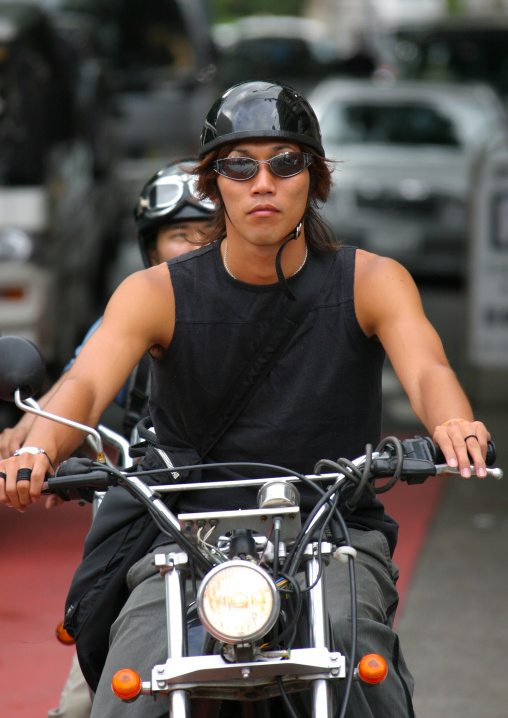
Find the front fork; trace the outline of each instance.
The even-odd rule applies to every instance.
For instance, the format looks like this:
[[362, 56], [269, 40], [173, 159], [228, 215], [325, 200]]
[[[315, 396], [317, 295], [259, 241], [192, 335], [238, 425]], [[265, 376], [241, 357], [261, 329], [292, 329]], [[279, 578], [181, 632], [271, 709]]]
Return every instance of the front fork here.
[[[184, 621], [186, 615], [185, 596], [185, 574], [188, 558], [184, 551], [165, 554], [156, 554], [154, 561], [165, 581], [166, 614], [167, 624], [167, 645], [169, 658], [183, 658], [186, 654], [186, 639]], [[320, 565], [317, 555], [318, 549], [317, 543], [307, 547], [306, 577], [308, 586], [313, 586], [309, 593], [310, 625], [310, 636], [311, 648], [328, 648], [328, 624], [325, 595], [325, 571], [318, 580]], [[312, 718], [331, 718], [332, 714], [331, 692], [329, 682], [324, 679], [317, 679], [311, 683]], [[190, 714], [190, 698], [186, 691], [179, 689], [170, 692], [170, 718], [187, 718]], [[327, 553], [327, 545], [323, 543], [321, 551]], [[160, 666], [162, 673], [165, 667]]]
[[[184, 624], [186, 614], [185, 595], [185, 570], [188, 560], [187, 554], [183, 552], [156, 554], [154, 561], [165, 581], [165, 587], [168, 659], [181, 658], [186, 655], [186, 638]], [[189, 695], [186, 691], [178, 689], [171, 692], [169, 696], [169, 715], [173, 718], [187, 718], [190, 714], [190, 700]]]
[[[306, 556], [310, 555], [306, 564], [306, 570], [307, 586], [313, 586], [309, 592], [309, 622], [311, 647], [318, 648], [328, 648], [328, 622], [325, 593], [325, 571], [322, 571], [319, 581], [320, 563], [317, 556], [318, 550], [318, 544], [312, 544], [307, 547]], [[324, 679], [317, 679], [311, 683], [312, 718], [332, 718], [332, 707], [330, 683]], [[328, 544], [322, 544], [322, 553], [329, 553]]]

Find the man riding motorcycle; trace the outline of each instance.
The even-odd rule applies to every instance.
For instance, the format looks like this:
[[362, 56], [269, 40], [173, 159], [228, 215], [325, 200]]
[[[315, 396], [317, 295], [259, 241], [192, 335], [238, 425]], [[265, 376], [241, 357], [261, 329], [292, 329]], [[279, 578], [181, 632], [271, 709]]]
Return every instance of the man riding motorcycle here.
[[[102, 325], [83, 349], [62, 389], [47, 409], [91, 425], [140, 357], [149, 349], [152, 368], [150, 411], [158, 440], [187, 456], [194, 453], [207, 462], [262, 461], [307, 474], [322, 457], [360, 455], [366, 443], [378, 444], [381, 425], [381, 368], [386, 350], [416, 413], [441, 448], [449, 465], [470, 476], [468, 450], [479, 476], [484, 476], [488, 430], [477, 420], [446, 359], [439, 338], [424, 315], [414, 282], [405, 270], [393, 260], [336, 244], [319, 219], [319, 202], [327, 200], [332, 175], [324, 156], [318, 122], [306, 100], [296, 90], [275, 82], [247, 82], [230, 89], [212, 107], [205, 121], [196, 176], [202, 193], [219, 203], [210, 246], [127, 278], [108, 305]], [[383, 655], [390, 666], [387, 679], [374, 689], [355, 682], [349, 703], [351, 716], [412, 716], [412, 683], [392, 627], [397, 602], [396, 569], [391, 560], [398, 528], [378, 501], [366, 496], [347, 517], [356, 557], [359, 653], [366, 647]], [[128, 573], [129, 595], [111, 630], [109, 653], [97, 687], [92, 716], [122, 716], [125, 709], [110, 692], [111, 677], [118, 669], [130, 664], [141, 675], [163, 660], [166, 647], [164, 585], [151, 563], [153, 551], [168, 540], [156, 534]], [[312, 266], [327, 261], [327, 269], [319, 294], [272, 370], [208, 455], [202, 441], [249, 358], [288, 302], [298, 301], [301, 283]], [[80, 438], [75, 431], [37, 419], [26, 441], [32, 450], [1, 463], [0, 500], [22, 511], [38, 497], [50, 457], [55, 463], [69, 454]], [[333, 561], [326, 570], [328, 606], [335, 649], [347, 654], [351, 617], [347, 612], [349, 584], [346, 568]], [[76, 632], [78, 652], [86, 602], [100, 600], [99, 581], [95, 590], [68, 600], [66, 617]], [[104, 501], [100, 508], [104, 521], [91, 529], [82, 566], [96, 550], [102, 553], [112, 534], [102, 533], [114, 509]], [[212, 507], [213, 499], [204, 490], [191, 502], [182, 493], [174, 507], [178, 512]], [[131, 716], [162, 716], [168, 708], [159, 702], [138, 702], [128, 707]], [[224, 508], [252, 506], [253, 492], [242, 488], [230, 493]], [[302, 491], [302, 514], [311, 510], [311, 495]], [[31, 481], [16, 481], [19, 469], [31, 470]], [[236, 472], [218, 468], [214, 477], [233, 477]]]

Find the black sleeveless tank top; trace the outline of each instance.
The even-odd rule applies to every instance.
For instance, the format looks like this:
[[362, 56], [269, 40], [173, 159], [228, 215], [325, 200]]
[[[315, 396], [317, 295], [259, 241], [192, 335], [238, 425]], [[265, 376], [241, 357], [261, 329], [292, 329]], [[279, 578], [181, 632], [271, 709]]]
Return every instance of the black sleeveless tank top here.
[[[381, 428], [381, 374], [385, 351], [378, 342], [365, 336], [356, 319], [354, 299], [355, 247], [344, 246], [337, 251], [317, 299], [281, 356], [248, 405], [211, 451], [207, 461], [250, 461], [281, 465], [302, 473], [312, 473], [319, 459], [354, 458], [363, 454], [367, 443], [378, 445]], [[279, 285], [251, 285], [232, 279], [225, 270], [217, 243], [168, 261], [175, 298], [176, 318], [173, 340], [161, 359], [152, 359], [152, 380], [150, 412], [158, 440], [163, 444], [181, 448], [201, 446], [228, 390], [242, 374], [254, 350], [262, 341], [287, 300]], [[236, 489], [226, 496], [210, 491], [183, 493], [175, 507], [176, 512], [206, 510], [212, 507], [227, 509], [256, 506], [256, 490]], [[385, 514], [381, 503], [366, 498], [347, 522], [353, 526], [384, 531], [393, 552], [395, 546], [397, 524]], [[214, 470], [214, 477], [266, 476], [266, 470], [236, 471]], [[302, 514], [307, 513], [315, 502], [316, 494], [302, 489]], [[296, 296], [304, 268], [288, 282]], [[209, 477], [211, 471], [205, 471], [202, 480]]]

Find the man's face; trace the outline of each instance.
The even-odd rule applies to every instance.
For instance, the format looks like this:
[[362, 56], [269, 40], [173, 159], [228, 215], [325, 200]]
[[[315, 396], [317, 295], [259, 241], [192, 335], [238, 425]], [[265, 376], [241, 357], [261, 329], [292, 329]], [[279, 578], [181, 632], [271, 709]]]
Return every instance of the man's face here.
[[158, 231], [155, 247], [147, 251], [152, 265], [156, 265], [190, 251], [199, 248], [195, 241], [201, 239], [200, 231], [206, 230], [209, 220], [190, 220], [161, 226]]
[[[292, 177], [282, 178], [275, 176], [266, 164], [261, 164], [255, 176], [247, 180], [239, 181], [218, 175], [217, 183], [226, 209], [226, 222], [228, 241], [238, 238], [258, 246], [271, 246], [279, 244], [292, 232], [301, 220], [307, 206], [310, 178], [308, 169]], [[228, 156], [249, 157], [259, 160], [268, 160], [278, 154], [300, 150], [299, 146], [286, 140], [267, 141], [259, 140], [251, 140], [238, 143]]]

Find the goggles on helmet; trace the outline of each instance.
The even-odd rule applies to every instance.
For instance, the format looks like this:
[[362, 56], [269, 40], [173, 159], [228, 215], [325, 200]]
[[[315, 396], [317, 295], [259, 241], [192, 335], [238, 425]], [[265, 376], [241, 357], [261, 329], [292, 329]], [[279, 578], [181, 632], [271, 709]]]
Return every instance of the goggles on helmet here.
[[237, 156], [224, 158], [216, 160], [213, 164], [214, 170], [219, 174], [230, 179], [242, 181], [253, 178], [257, 173], [261, 164], [267, 164], [271, 172], [277, 177], [286, 178], [294, 176], [302, 172], [313, 162], [314, 158], [311, 153], [294, 151], [296, 152], [287, 152], [276, 155], [268, 160], [257, 160], [249, 157]]
[[144, 214], [156, 216], [159, 211], [166, 213], [172, 210], [176, 211], [179, 207], [186, 203], [198, 205], [206, 211], [212, 212], [217, 206], [208, 198], [201, 199], [196, 192], [197, 179], [194, 175], [183, 174], [156, 178], [153, 182], [145, 187], [143, 194], [139, 199], [135, 214], [139, 217]]

